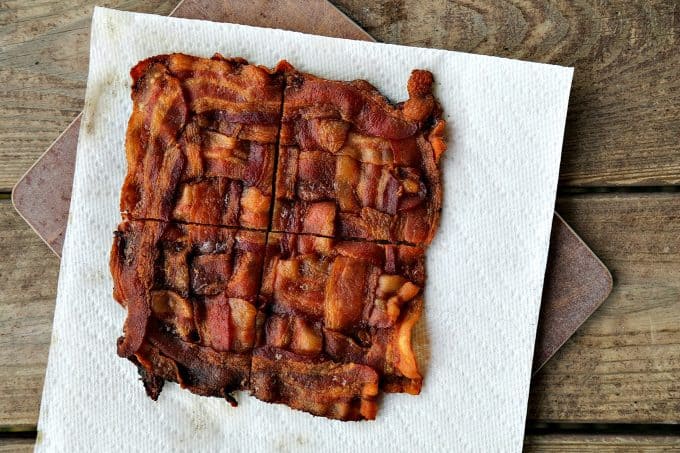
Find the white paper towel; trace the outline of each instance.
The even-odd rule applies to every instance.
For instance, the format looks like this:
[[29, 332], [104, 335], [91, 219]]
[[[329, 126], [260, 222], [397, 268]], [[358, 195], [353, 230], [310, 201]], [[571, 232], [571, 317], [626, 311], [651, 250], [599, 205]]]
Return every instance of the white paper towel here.
[[[80, 133], [70, 215], [62, 259], [52, 341], [39, 421], [37, 451], [346, 451], [360, 448], [369, 451], [521, 451], [533, 349], [549, 239], [567, 106], [573, 69], [437, 50], [342, 40], [276, 30], [129, 13], [97, 8], [93, 16], [90, 61], [85, 110]], [[108, 260], [113, 230], [119, 221], [118, 198], [125, 172], [124, 135], [131, 108], [129, 69], [138, 61], [152, 55], [177, 51], [208, 57], [217, 52], [269, 66], [284, 58], [300, 69], [333, 79], [367, 79], [394, 101], [404, 100], [410, 69], [423, 68], [432, 71], [448, 125], [449, 148], [443, 161], [444, 199], [441, 227], [427, 255], [428, 280], [419, 343], [427, 344], [423, 392], [418, 396], [388, 394], [381, 402], [377, 419], [372, 422], [338, 422], [316, 417], [240, 394], [237, 410], [222, 400], [196, 396], [169, 383], [156, 403], [147, 398], [133, 366], [116, 355], [116, 339], [121, 333], [125, 312], [112, 300]]]

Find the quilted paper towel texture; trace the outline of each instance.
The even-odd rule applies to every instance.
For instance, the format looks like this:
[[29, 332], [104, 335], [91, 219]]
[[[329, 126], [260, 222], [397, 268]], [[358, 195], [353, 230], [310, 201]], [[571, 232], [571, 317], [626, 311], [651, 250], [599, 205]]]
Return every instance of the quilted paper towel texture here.
[[[244, 26], [177, 19], [97, 8], [94, 12], [85, 110], [80, 133], [70, 215], [61, 266], [52, 340], [40, 416], [37, 451], [341, 451], [355, 445], [373, 452], [418, 450], [439, 451], [521, 451], [534, 341], [549, 239], [572, 69], [447, 51], [350, 41]], [[121, 333], [125, 312], [112, 300], [108, 258], [114, 228], [119, 221], [118, 196], [125, 172], [124, 133], [131, 109], [129, 69], [138, 61], [152, 55], [177, 51], [209, 57], [215, 52], [269, 66], [284, 58], [300, 69], [333, 79], [366, 79], [395, 102], [406, 98], [406, 82], [412, 68], [426, 68], [435, 74], [437, 97], [442, 103], [448, 125], [449, 149], [443, 162], [444, 202], [441, 227], [427, 255], [427, 281], [424, 314], [414, 338], [425, 380], [421, 396], [386, 394], [375, 422], [336, 422], [238, 395], [239, 407], [234, 409], [221, 399], [199, 397], [168, 383], [157, 403], [147, 398], [133, 366], [116, 356], [116, 339]]]

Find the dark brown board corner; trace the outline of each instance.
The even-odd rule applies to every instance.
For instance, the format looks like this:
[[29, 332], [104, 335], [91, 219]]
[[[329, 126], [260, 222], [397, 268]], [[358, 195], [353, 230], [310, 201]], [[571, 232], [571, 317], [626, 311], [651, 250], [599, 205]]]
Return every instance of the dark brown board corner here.
[[532, 374], [535, 375], [606, 299], [613, 289], [613, 278], [609, 270], [557, 212], [554, 213], [550, 244], [537, 332]]

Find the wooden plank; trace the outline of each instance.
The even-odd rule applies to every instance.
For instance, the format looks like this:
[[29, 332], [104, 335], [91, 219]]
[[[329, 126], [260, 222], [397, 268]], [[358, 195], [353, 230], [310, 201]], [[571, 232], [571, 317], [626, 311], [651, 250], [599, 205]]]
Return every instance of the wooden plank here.
[[529, 418], [548, 421], [594, 422], [680, 423], [680, 193], [645, 195], [603, 195], [563, 197], [558, 201], [557, 209], [591, 247], [613, 273], [614, 291], [597, 311], [542, 370], [533, 381], [529, 409]]
[[22, 429], [35, 429], [41, 396], [50, 338], [59, 261], [14, 211], [9, 200], [3, 198], [0, 202], [0, 270], [0, 432], [9, 428]]
[[12, 439], [0, 438], [0, 453], [28, 453], [33, 451], [35, 443], [35, 439], [30, 439], [20, 438]]
[[560, 184], [573, 186], [605, 185], [660, 185], [680, 183], [680, 78], [677, 71], [680, 66], [680, 4], [675, 0], [616, 0], [604, 2], [596, 0], [523, 1], [456, 0], [447, 2], [435, 0], [382, 0], [374, 2], [359, 0], [332, 0], [336, 5], [380, 41], [418, 46], [434, 47], [572, 66], [576, 67], [570, 103]]
[[[680, 23], [677, 2], [673, 0], [648, 2], [644, 0], [528, 2], [489, 2], [485, 0], [413, 0], [365, 2], [361, 0], [334, 0], [335, 4], [381, 41], [443, 48], [576, 66], [566, 137], [561, 179], [562, 185], [656, 185], [680, 183], [680, 156], [677, 151], [680, 140], [680, 80], [676, 70], [680, 62]], [[20, 176], [81, 110], [87, 69], [88, 28], [93, 0], [30, 2], [15, 0], [2, 3], [0, 10], [0, 120], [0, 192], [9, 190]], [[168, 14], [177, 0], [117, 0], [107, 3], [114, 8]]]
[[571, 452], [580, 453], [596, 452], [603, 453], [642, 452], [646, 453], [659, 452], [680, 451], [680, 437], [662, 436], [633, 436], [599, 435], [531, 435], [525, 437], [524, 448], [524, 453], [543, 452], [567, 453]]
[[[545, 367], [533, 382], [529, 414], [530, 419], [545, 421], [655, 423], [680, 422], [680, 262], [680, 193], [647, 195], [599, 195], [562, 197], [558, 203], [558, 209], [615, 274], [614, 292], [598, 311]], [[37, 421], [40, 397], [49, 341], [58, 261], [12, 210], [8, 200], [0, 200], [0, 255], [7, 258], [0, 261], [0, 430], [11, 425], [34, 426]]]
[[[8, 192], [20, 177], [74, 118], [82, 110], [87, 73], [89, 41], [89, 25], [93, 6], [99, 2], [82, 0], [31, 2], [13, 0], [0, 3], [0, 78], [3, 82], [0, 86], [0, 192]], [[176, 6], [177, 0], [115, 0], [106, 3], [109, 7], [134, 11], [167, 14]]]

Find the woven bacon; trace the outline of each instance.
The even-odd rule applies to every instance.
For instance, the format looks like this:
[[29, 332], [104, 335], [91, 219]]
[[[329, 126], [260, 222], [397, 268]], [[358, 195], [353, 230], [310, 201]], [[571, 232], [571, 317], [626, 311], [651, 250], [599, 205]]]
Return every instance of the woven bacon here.
[[441, 110], [432, 94], [432, 74], [414, 70], [408, 84], [409, 100], [394, 107], [365, 81], [337, 82], [298, 72], [284, 61], [273, 70], [216, 55], [212, 60], [173, 53], [142, 60], [131, 70], [133, 107], [126, 136], [128, 171], [121, 193], [122, 222], [116, 232], [110, 260], [115, 299], [128, 311], [117, 353], [136, 364], [149, 397], [157, 399], [165, 381], [172, 381], [199, 395], [224, 397], [235, 406], [234, 391], [245, 390], [263, 401], [279, 403], [320, 416], [342, 420], [375, 419], [379, 391], [418, 394], [423, 383], [410, 335], [423, 310], [424, 254], [436, 231], [441, 206], [440, 157], [446, 148]]
[[257, 320], [263, 316], [258, 312], [258, 295], [265, 248], [265, 233], [208, 226], [151, 221], [125, 221], [118, 228], [111, 253], [110, 266], [114, 283], [114, 298], [129, 311], [124, 328], [124, 336], [119, 339], [118, 353], [138, 364], [149, 395], [156, 399], [164, 380], [172, 380], [198, 394], [227, 397], [234, 390], [248, 388], [251, 352], [258, 338]]
[[131, 70], [133, 109], [126, 134], [126, 149], [128, 172], [121, 193], [121, 211], [136, 219], [175, 220], [194, 223], [253, 228], [264, 230], [268, 227], [276, 140], [278, 135], [283, 84], [281, 76], [263, 67], [250, 65], [243, 59], [225, 59], [218, 55], [209, 60], [180, 54], [155, 56], [141, 62]]
[[408, 82], [409, 99], [398, 106], [393, 106], [373, 87], [365, 81], [344, 82], [327, 80], [298, 72], [282, 63], [287, 76], [283, 107], [276, 184], [276, 196], [273, 226], [275, 231], [318, 234], [334, 237], [405, 242], [415, 244], [430, 244], [437, 227], [442, 199], [439, 163], [446, 146], [443, 140], [444, 122], [441, 118], [441, 110], [431, 92], [433, 80], [431, 72], [414, 70]]
[[[287, 351], [298, 356], [335, 364], [365, 365], [376, 371], [380, 381], [380, 387], [385, 391], [419, 394], [422, 380], [411, 345], [411, 330], [422, 311], [422, 291], [424, 284], [424, 248], [403, 245], [387, 245], [365, 242], [339, 241], [319, 236], [270, 233], [268, 238], [267, 253], [260, 296], [268, 315], [264, 328], [264, 342], [268, 348]], [[255, 387], [254, 392], [257, 398], [264, 394], [267, 401], [277, 401], [274, 392]], [[315, 391], [300, 389], [297, 394], [305, 399], [314, 399]], [[283, 384], [279, 384], [279, 393], [284, 396], [288, 392]], [[362, 399], [362, 405], [368, 408], [368, 403]]]

